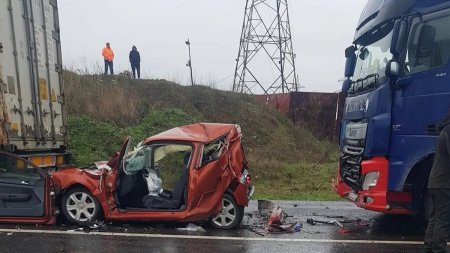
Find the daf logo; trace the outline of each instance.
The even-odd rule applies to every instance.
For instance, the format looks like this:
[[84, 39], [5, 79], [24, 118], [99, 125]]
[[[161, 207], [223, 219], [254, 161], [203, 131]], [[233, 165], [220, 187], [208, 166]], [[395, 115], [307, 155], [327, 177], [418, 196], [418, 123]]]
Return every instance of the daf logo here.
[[348, 129], [348, 136], [351, 137], [355, 137], [357, 135], [358, 131], [357, 129]]
[[402, 125], [401, 124], [397, 124], [392, 126], [393, 131], [399, 131], [401, 129]]
[[439, 73], [438, 75], [437, 73], [435, 77], [444, 77], [448, 74], [446, 73]]

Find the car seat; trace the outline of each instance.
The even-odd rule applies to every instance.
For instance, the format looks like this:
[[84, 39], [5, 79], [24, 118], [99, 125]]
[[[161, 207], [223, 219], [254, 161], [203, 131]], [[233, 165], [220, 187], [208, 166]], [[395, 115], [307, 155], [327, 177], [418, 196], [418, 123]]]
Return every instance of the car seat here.
[[147, 182], [145, 181], [142, 170], [134, 175], [126, 175], [125, 173], [121, 174], [116, 190], [119, 201], [119, 205], [123, 208], [132, 207], [142, 207], [142, 197], [148, 194]]
[[184, 166], [182, 173], [173, 190], [173, 191], [168, 193], [164, 192], [158, 196], [152, 196], [148, 195], [144, 196], [142, 200], [146, 208], [151, 209], [179, 209], [184, 203], [185, 199], [185, 195], [188, 179], [188, 174], [189, 170]]

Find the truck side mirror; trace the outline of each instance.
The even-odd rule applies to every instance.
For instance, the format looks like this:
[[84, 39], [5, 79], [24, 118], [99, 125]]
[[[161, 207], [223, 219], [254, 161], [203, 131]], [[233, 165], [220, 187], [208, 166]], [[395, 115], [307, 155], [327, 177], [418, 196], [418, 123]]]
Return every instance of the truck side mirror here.
[[391, 42], [391, 45], [390, 50], [393, 55], [397, 56], [401, 54], [408, 36], [407, 29], [408, 29], [408, 25], [406, 21], [402, 20], [397, 20], [394, 25], [393, 32], [393, 38]]
[[348, 78], [353, 76], [354, 74], [355, 69], [356, 65], [356, 53], [355, 55], [356, 50], [357, 50], [355, 46], [349, 46], [345, 51], [346, 62], [345, 67], [345, 77], [347, 77]]
[[350, 79], [346, 79], [346, 81], [345, 79], [342, 85], [342, 92], [346, 94], [347, 94], [349, 89], [350, 89], [351, 85], [351, 81]]
[[401, 66], [399, 62], [391, 60], [391, 61], [388, 62], [386, 68], [386, 75], [389, 77], [396, 77], [400, 75], [401, 73]]

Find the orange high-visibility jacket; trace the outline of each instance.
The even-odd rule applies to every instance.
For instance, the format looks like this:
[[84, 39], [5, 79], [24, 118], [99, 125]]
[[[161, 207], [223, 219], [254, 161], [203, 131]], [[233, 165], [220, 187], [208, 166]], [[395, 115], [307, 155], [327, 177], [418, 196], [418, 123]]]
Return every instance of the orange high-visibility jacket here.
[[102, 52], [102, 54], [105, 60], [112, 61], [113, 61], [114, 57], [114, 53], [112, 49], [110, 48], [105, 47]]

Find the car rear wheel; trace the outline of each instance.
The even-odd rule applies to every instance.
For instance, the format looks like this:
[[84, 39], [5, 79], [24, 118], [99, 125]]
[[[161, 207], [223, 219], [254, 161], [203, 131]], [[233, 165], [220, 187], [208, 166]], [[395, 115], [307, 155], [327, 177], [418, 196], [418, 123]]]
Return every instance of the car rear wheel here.
[[61, 203], [61, 208], [64, 215], [67, 220], [71, 223], [83, 226], [89, 224], [97, 219], [99, 215], [100, 211], [100, 206], [98, 202], [92, 194], [87, 190], [81, 187], [76, 187], [69, 190], [63, 197]]
[[239, 227], [244, 215], [244, 207], [237, 204], [232, 195], [226, 193], [223, 197], [222, 202], [222, 208], [220, 213], [211, 220], [211, 225], [216, 228], [223, 229], [233, 229]]

